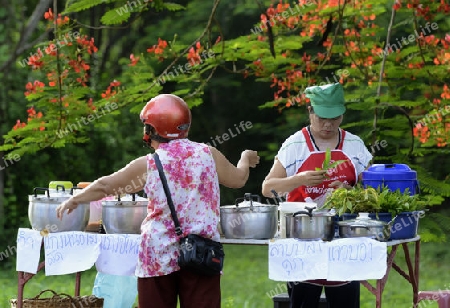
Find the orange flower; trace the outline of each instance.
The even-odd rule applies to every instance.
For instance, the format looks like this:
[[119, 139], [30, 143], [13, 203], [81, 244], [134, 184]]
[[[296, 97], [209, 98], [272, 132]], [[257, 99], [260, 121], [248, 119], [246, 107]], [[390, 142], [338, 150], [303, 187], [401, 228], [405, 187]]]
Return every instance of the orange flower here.
[[158, 43], [157, 45], [153, 45], [152, 47], [147, 49], [147, 52], [152, 53], [159, 54], [163, 54], [165, 48], [168, 46], [167, 41], [163, 40], [160, 38], [158, 38]]
[[94, 38], [88, 39], [87, 35], [82, 36], [84, 37], [78, 37], [77, 39], [77, 43], [83, 46], [88, 52], [90, 54], [97, 52], [98, 50], [94, 43]]
[[35, 83], [28, 82], [26, 85], [26, 89], [28, 90], [24, 93], [26, 97], [27, 96], [33, 93], [41, 92], [43, 87], [46, 85], [44, 83], [37, 80], [33, 82]]
[[134, 54], [130, 54], [130, 60], [131, 64], [130, 62], [129, 66], [135, 66], [139, 60], [141, 58], [139, 57], [135, 57]]
[[43, 55], [39, 48], [37, 54], [31, 56], [28, 60], [28, 65], [32, 66], [32, 69], [37, 69], [41, 68], [44, 64], [44, 62], [39, 60], [41, 59]]
[[51, 56], [56, 56], [57, 54], [56, 49], [58, 48], [55, 44], [51, 43], [45, 50], [46, 54], [53, 55]]
[[51, 19], [52, 20], [54, 19], [54, 15], [51, 8], [50, 7], [48, 11], [44, 13], [44, 18], [47, 20]]
[[444, 84], [443, 88], [443, 92], [441, 94], [441, 98], [446, 99], [450, 99], [450, 90], [448, 86], [446, 85], [448, 84]]
[[13, 130], [17, 130], [18, 129], [26, 126], [26, 123], [22, 123], [19, 119], [15, 122], [17, 123], [13, 126]]
[[121, 83], [119, 81], [115, 80], [114, 81], [110, 83], [110, 84], [104, 93], [101, 94], [102, 98], [109, 98], [117, 94], [117, 91], [112, 89], [113, 87], [117, 87], [120, 86]]

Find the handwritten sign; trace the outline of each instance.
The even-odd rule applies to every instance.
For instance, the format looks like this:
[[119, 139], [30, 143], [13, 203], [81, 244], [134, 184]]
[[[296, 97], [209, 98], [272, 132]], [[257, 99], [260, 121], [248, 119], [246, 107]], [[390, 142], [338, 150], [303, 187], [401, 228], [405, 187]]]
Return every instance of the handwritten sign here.
[[44, 237], [45, 261], [45, 272], [46, 276], [57, 275], [62, 275], [84, 271], [90, 269], [94, 264], [100, 253], [100, 243], [99, 234], [88, 233], [77, 231], [72, 232], [50, 233], [48, 236]]
[[282, 239], [269, 242], [269, 279], [280, 281], [301, 281], [309, 279], [318, 279], [327, 277], [328, 267], [328, 252], [325, 241], [303, 241], [292, 239]]
[[269, 279], [280, 281], [302, 281], [314, 279], [326, 279], [332, 281], [367, 280], [368, 279], [381, 279], [385, 274], [387, 267], [387, 244], [368, 238], [348, 238], [346, 239], [337, 239], [330, 242], [316, 241], [304, 241], [296, 239], [282, 239], [274, 240], [269, 242]]
[[39, 263], [40, 257], [40, 253], [42, 242], [42, 237], [39, 231], [29, 229], [19, 228], [17, 238], [17, 250], [16, 271], [21, 271], [29, 273], [36, 274]]
[[101, 240], [101, 251], [96, 264], [97, 271], [108, 274], [127, 276], [132, 276], [134, 275], [138, 257], [138, 252], [142, 235], [134, 234], [109, 234], [107, 235], [99, 235]]
[[387, 246], [385, 242], [381, 242], [368, 238], [361, 237], [359, 238], [344, 238], [335, 240], [328, 243], [329, 255], [328, 280], [335, 280], [346, 281], [355, 280], [380, 279], [385, 275], [387, 268]]

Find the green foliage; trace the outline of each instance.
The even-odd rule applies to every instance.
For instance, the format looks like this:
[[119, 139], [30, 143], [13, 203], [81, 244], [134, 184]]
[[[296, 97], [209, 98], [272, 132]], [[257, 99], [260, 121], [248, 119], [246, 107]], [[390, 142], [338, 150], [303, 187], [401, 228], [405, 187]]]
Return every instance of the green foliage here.
[[379, 202], [378, 197], [377, 191], [373, 188], [364, 188], [358, 185], [352, 189], [340, 188], [336, 189], [329, 195], [328, 195], [323, 207], [323, 208], [330, 209], [334, 208], [339, 216], [341, 216], [345, 213], [352, 213], [367, 212], [371, 213], [380, 211], [381, 209]]
[[[128, 1], [81, 1], [69, 1], [65, 12], [76, 18], [77, 23], [71, 24], [94, 38], [99, 51], [91, 55], [79, 46], [62, 46], [61, 51], [74, 59], [80, 50], [82, 57], [90, 66], [88, 87], [76, 83], [77, 76], [71, 70], [68, 77], [71, 82], [62, 88], [62, 97], [69, 97], [69, 107], [61, 104], [61, 93], [54, 87], [49, 87], [47, 73], [55, 70], [57, 62], [46, 54], [47, 71], [19, 69], [1, 75], [6, 85], [1, 92], [2, 114], [8, 114], [7, 118], [2, 118], [2, 134], [6, 139], [0, 147], [8, 155], [21, 154], [21, 163], [6, 172], [20, 174], [27, 191], [52, 179], [91, 180], [120, 168], [131, 159], [149, 151], [141, 147], [140, 124], [136, 116], [147, 100], [159, 93], [177, 93], [187, 100], [192, 109], [194, 121], [189, 137], [196, 141], [208, 142], [243, 120], [252, 122], [252, 129], [217, 147], [234, 162], [239, 158], [239, 150], [246, 148], [257, 149], [262, 157], [262, 164], [252, 172], [247, 186], [240, 191], [221, 188], [223, 204], [230, 204], [246, 190], [260, 193], [262, 182], [282, 141], [308, 122], [303, 91], [309, 85], [341, 81], [345, 86], [347, 105], [343, 128], [361, 136], [369, 148], [376, 141], [387, 141], [388, 147], [375, 150], [374, 163], [400, 162], [409, 164], [417, 172], [422, 191], [432, 195], [449, 196], [448, 146], [437, 145], [434, 134], [423, 144], [415, 125], [428, 119], [431, 132], [437, 131], [438, 127], [431, 123], [442, 110], [433, 99], [440, 99], [443, 106], [449, 101], [442, 98], [444, 84], [449, 84], [445, 65], [435, 65], [434, 60], [441, 54], [443, 44], [409, 44], [387, 54], [385, 64], [380, 53], [385, 44], [392, 4], [386, 1], [363, 2], [361, 7], [347, 3], [344, 7], [330, 6], [317, 11], [318, 4], [301, 6], [297, 13], [290, 13], [288, 18], [273, 19], [272, 37], [266, 28], [261, 28], [260, 14], [268, 11], [272, 1], [222, 1], [210, 17], [214, 3], [197, 0], [178, 2], [153, 1], [141, 6], [128, 7]], [[412, 9], [404, 7], [396, 12], [390, 40], [391, 45], [403, 36], [407, 37], [426, 23], [425, 18]], [[85, 125], [78, 125], [78, 120], [97, 113], [88, 107], [90, 97], [97, 112], [114, 102], [119, 108]], [[174, 69], [189, 62], [189, 57], [204, 51], [215, 54], [178, 76]], [[12, 50], [19, 39], [20, 22], [13, 31], [1, 32], [2, 44]], [[432, 33], [437, 38], [444, 39], [450, 25], [443, 14], [437, 14], [429, 21], [438, 23], [439, 29]], [[24, 85], [37, 79], [46, 83], [45, 90], [23, 97]], [[9, 207], [21, 206], [17, 213], [26, 216], [26, 193], [17, 195], [17, 202], [7, 197]], [[26, 122], [25, 110], [32, 107], [43, 112], [43, 118]], [[320, 43], [330, 14], [335, 19], [325, 45]], [[120, 81], [113, 98], [101, 97], [113, 80]], [[163, 52], [157, 54], [146, 51], [158, 44], [158, 39], [168, 42]], [[436, 13], [438, 4], [426, 1], [420, 4]], [[27, 127], [11, 130], [17, 119], [27, 123]], [[132, 66], [130, 54], [140, 59]], [[38, 29], [43, 30], [50, 26], [43, 21]], [[6, 62], [10, 53], [1, 53], [1, 58]], [[6, 9], [0, 9], [0, 16], [6, 16]], [[20, 13], [11, 20], [21, 21]], [[96, 160], [98, 153], [109, 153]], [[47, 47], [49, 42], [45, 41], [38, 46]], [[30, 174], [22, 163], [34, 171]], [[48, 101], [57, 98], [57, 104]]]
[[65, 14], [71, 13], [78, 12], [89, 9], [93, 7], [104, 3], [112, 2], [114, 1], [96, 0], [79, 0], [75, 1], [67, 1], [66, 3], [66, 7], [64, 10]]
[[352, 189], [338, 188], [328, 195], [325, 203], [324, 208], [330, 209], [334, 208], [340, 216], [345, 213], [352, 213], [367, 212], [371, 213], [384, 212], [390, 212], [393, 218], [400, 213], [405, 212], [409, 212], [422, 211], [436, 205], [440, 205], [444, 200], [441, 196], [417, 194], [411, 195], [407, 187], [402, 193], [399, 189], [392, 191], [386, 186], [376, 188], [370, 187], [364, 187], [359, 184]]

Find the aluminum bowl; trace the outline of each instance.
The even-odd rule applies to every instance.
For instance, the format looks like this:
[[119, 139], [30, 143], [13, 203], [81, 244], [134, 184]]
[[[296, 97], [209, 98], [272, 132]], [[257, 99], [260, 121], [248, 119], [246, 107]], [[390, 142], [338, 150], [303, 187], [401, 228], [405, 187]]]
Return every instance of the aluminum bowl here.
[[148, 199], [142, 197], [131, 195], [133, 196], [127, 195], [127, 196], [113, 200], [102, 201], [102, 223], [107, 234], [141, 234], [141, 225], [147, 214]]
[[[34, 188], [34, 195], [29, 195], [29, 199], [28, 216], [32, 229], [39, 231], [46, 230], [50, 232], [82, 231], [84, 231], [88, 223], [90, 214], [90, 208], [89, 204], [81, 204], [69, 214], [65, 213], [63, 216], [62, 220], [58, 219], [56, 213], [56, 208], [63, 202], [70, 198], [72, 195], [64, 190], [59, 192], [51, 192], [46, 188]], [[40, 190], [45, 191], [45, 194], [36, 194]]]

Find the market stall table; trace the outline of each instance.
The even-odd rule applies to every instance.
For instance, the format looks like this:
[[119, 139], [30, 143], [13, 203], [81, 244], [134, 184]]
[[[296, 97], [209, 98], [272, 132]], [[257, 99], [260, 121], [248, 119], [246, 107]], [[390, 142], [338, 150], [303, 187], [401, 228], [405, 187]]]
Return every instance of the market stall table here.
[[[390, 249], [387, 255], [387, 269], [383, 278], [376, 280], [376, 285], [374, 286], [367, 280], [362, 280], [361, 284], [369, 290], [376, 298], [376, 308], [382, 308], [382, 297], [389, 274], [392, 268], [396, 271], [410, 283], [412, 287], [413, 297], [413, 303], [415, 306], [418, 302], [419, 274], [420, 246], [420, 236], [408, 239], [396, 240], [385, 242]], [[225, 244], [246, 245], [269, 245], [270, 240], [238, 239], [221, 239], [221, 242]], [[402, 269], [400, 265], [394, 261], [400, 246], [403, 250], [407, 269]], [[410, 252], [408, 244], [414, 244], [414, 252]]]
[[[46, 256], [53, 256], [52, 261], [46, 265], [46, 260], [36, 263], [35, 271], [27, 271], [19, 266], [19, 261], [25, 258], [29, 261], [30, 257], [30, 248], [32, 244], [29, 237], [18, 237], [18, 308], [22, 308], [23, 292], [25, 284], [38, 272], [46, 268], [46, 275], [61, 275], [66, 273], [56, 271], [54, 267], [59, 264], [59, 269], [65, 269], [68, 263], [73, 268], [73, 264], [69, 262], [72, 254], [80, 254], [79, 249], [89, 251], [96, 247], [100, 250], [97, 254], [91, 266], [77, 267], [78, 270], [70, 272], [76, 274], [75, 283], [75, 296], [80, 296], [80, 288], [81, 272], [90, 268], [95, 263], [98, 270], [110, 274], [129, 275], [134, 272], [137, 258], [139, 235], [97, 234], [89, 234], [85, 232], [73, 232], [50, 233], [46, 238], [47, 247], [44, 246], [44, 237], [34, 239], [33, 253], [39, 262], [41, 248], [46, 248]], [[376, 296], [376, 308], [381, 308], [383, 292], [391, 269], [395, 270], [411, 284], [413, 293], [413, 303], [417, 305], [418, 299], [419, 273], [420, 243], [420, 237], [386, 242], [386, 246], [391, 249], [387, 252], [386, 272], [382, 278], [376, 280], [375, 287], [367, 280], [362, 280], [361, 284]], [[268, 246], [271, 240], [237, 239], [229, 239], [221, 238], [223, 244]], [[407, 269], [402, 269], [399, 264], [394, 261], [399, 247], [403, 248]], [[38, 231], [19, 229], [23, 233], [27, 232], [33, 234]], [[63, 253], [64, 258], [54, 258], [55, 254]], [[414, 244], [414, 252], [410, 252], [408, 244]], [[127, 273], [115, 272], [119, 268]], [[121, 264], [120, 268], [117, 264]]]

